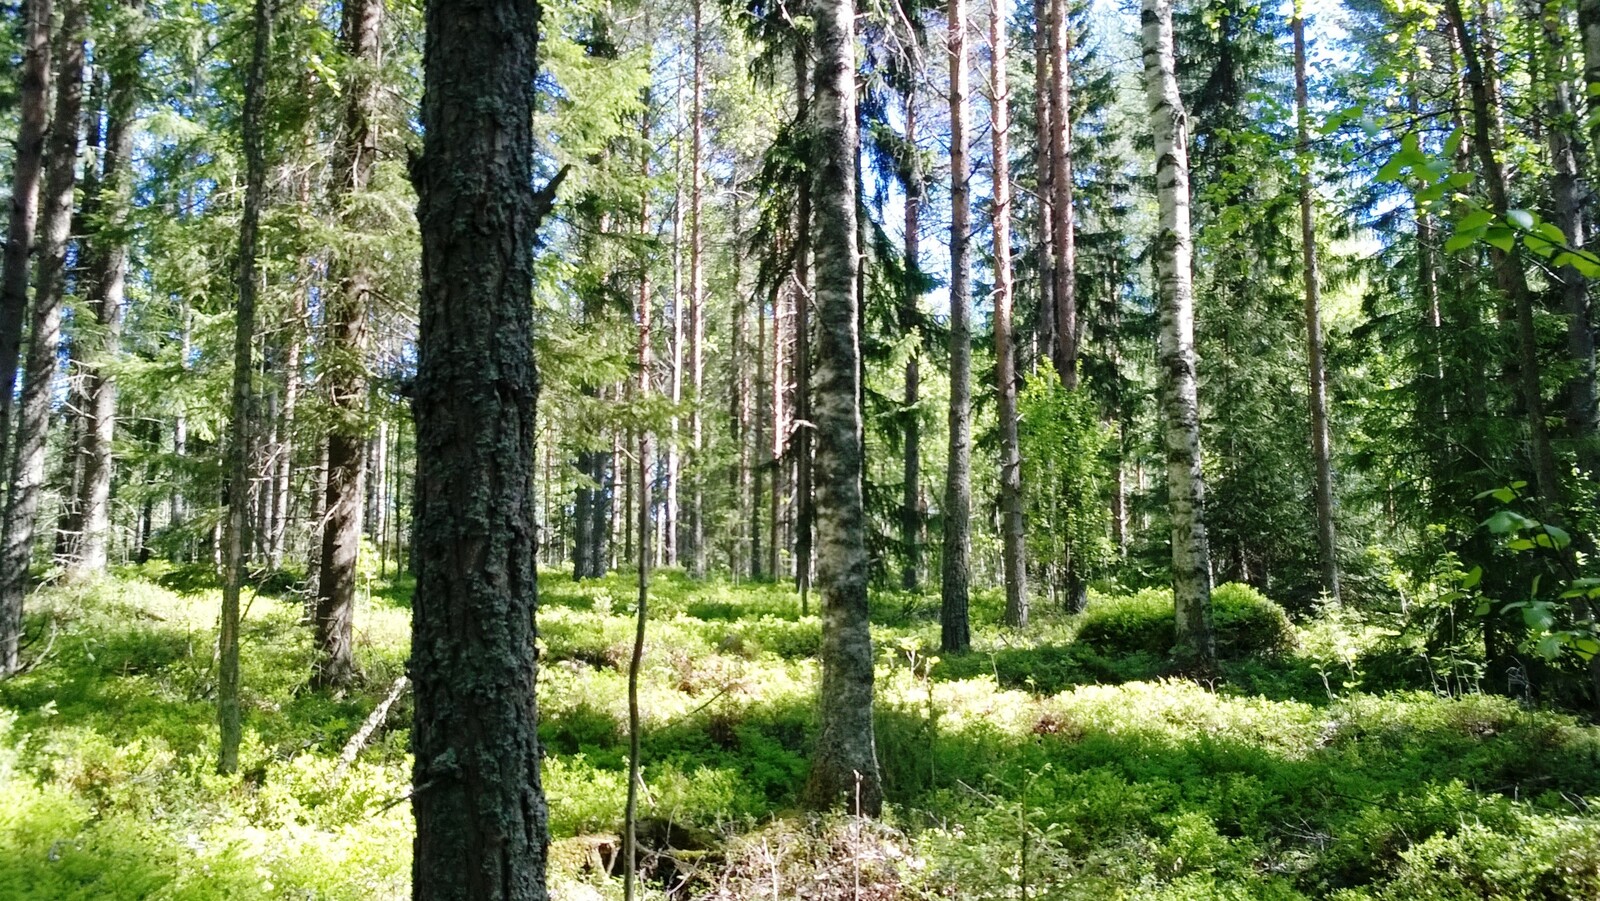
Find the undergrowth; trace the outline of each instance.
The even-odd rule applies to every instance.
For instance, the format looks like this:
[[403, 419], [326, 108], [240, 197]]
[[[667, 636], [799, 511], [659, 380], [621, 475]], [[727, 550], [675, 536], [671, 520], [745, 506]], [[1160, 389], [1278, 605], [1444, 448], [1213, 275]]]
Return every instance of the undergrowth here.
[[[646, 841], [653, 842], [650, 893], [709, 898], [804, 897], [941, 898], [1261, 898], [1412, 899], [1600, 897], [1600, 729], [1488, 695], [1442, 696], [1425, 682], [1380, 693], [1363, 692], [1362, 658], [1384, 632], [1341, 610], [1295, 626], [1272, 601], [1243, 586], [1219, 586], [1216, 611], [1223, 662], [1218, 680], [1202, 684], [1169, 677], [1170, 596], [1160, 592], [1095, 596], [1081, 618], [1043, 609], [1025, 636], [999, 629], [1000, 597], [977, 593], [973, 653], [937, 659], [937, 597], [886, 591], [871, 599], [878, 666], [878, 750], [891, 807], [883, 822], [803, 815], [796, 808], [813, 731], [819, 619], [785, 585], [694, 583], [673, 570], [657, 573], [643, 689]], [[0, 683], [0, 899], [400, 898], [409, 895], [408, 708], [404, 701], [347, 772], [338, 772], [338, 753], [405, 665], [410, 585], [371, 584], [357, 617], [364, 683], [342, 698], [308, 689], [312, 648], [292, 594], [249, 595], [243, 659], [246, 742], [238, 776], [215, 776], [215, 586], [194, 573], [154, 565], [95, 585], [44, 588], [29, 601], [30, 672]], [[542, 582], [540, 696], [555, 898], [610, 898], [625, 782], [627, 660], [633, 588], [625, 575], [577, 585], [556, 573]]]

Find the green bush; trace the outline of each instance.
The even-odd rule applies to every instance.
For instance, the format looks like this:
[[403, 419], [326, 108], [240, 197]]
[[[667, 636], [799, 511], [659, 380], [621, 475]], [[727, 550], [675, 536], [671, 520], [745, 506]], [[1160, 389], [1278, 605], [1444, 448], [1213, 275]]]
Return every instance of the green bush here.
[[[1170, 652], [1175, 626], [1172, 592], [1150, 587], [1130, 596], [1107, 598], [1090, 606], [1076, 640], [1103, 656], [1164, 655]], [[1281, 655], [1293, 650], [1296, 634], [1284, 609], [1250, 586], [1227, 582], [1212, 589], [1212, 606], [1219, 655], [1225, 658]]]

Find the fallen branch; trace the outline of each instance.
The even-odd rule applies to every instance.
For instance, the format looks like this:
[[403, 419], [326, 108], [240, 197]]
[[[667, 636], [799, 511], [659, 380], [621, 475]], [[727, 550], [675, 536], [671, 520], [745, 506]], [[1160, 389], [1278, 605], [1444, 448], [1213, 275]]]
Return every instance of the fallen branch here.
[[409, 684], [407, 676], [401, 675], [395, 681], [386, 697], [369, 715], [361, 727], [346, 744], [340, 756], [340, 761], [333, 775], [335, 785], [341, 782], [347, 770], [373, 735], [386, 719], [390, 709], [403, 693]]

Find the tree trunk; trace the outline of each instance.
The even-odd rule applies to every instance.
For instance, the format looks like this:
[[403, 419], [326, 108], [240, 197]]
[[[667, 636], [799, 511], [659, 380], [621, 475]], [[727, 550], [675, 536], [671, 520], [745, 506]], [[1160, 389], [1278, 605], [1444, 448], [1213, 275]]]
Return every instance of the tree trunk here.
[[816, 173], [812, 183], [815, 209], [815, 294], [819, 336], [813, 412], [817, 436], [818, 532], [817, 586], [821, 599], [823, 622], [819, 730], [804, 798], [814, 808], [840, 808], [876, 817], [883, 801], [873, 730], [874, 659], [868, 619], [865, 517], [860, 479], [864, 466], [858, 384], [860, 349], [856, 303], [857, 243], [855, 168], [858, 140], [855, 94], [855, 7], [851, 0], [819, 0], [814, 4], [816, 53], [812, 103]]
[[950, 374], [949, 439], [943, 507], [943, 543], [941, 585], [941, 649], [946, 652], [962, 652], [970, 647], [969, 613], [971, 486], [971, 323], [970, 165], [968, 158], [968, 79], [965, 34], [967, 26], [965, 0], [950, 0], [947, 16], [948, 30], [951, 182], [950, 281]]
[[1330, 430], [1320, 311], [1320, 280], [1314, 222], [1314, 197], [1311, 164], [1305, 29], [1297, 0], [1296, 15], [1292, 22], [1294, 46], [1298, 146], [1297, 161], [1303, 254], [1304, 308], [1307, 336], [1308, 389], [1311, 421], [1319, 552], [1322, 564], [1324, 593], [1336, 604], [1341, 598], [1334, 515], [1335, 503], [1333, 487]]
[[703, 279], [702, 240], [703, 72], [702, 0], [693, 0], [693, 64], [691, 100], [690, 281], [690, 433], [691, 447], [690, 470], [690, 504], [688, 530], [689, 569], [694, 578], [703, 579], [706, 573], [707, 561], [705, 544], [703, 455], [704, 451], [704, 366], [706, 331], [706, 318]]
[[552, 201], [555, 183], [536, 193], [533, 187], [533, 114], [540, 5], [534, 0], [428, 0], [426, 7], [422, 156], [413, 164], [422, 241], [422, 287], [415, 406], [418, 458], [415, 536], [416, 582], [411, 669], [415, 683], [413, 898], [423, 901], [544, 901], [548, 814], [540, 782], [536, 700], [535, 417], [538, 382], [533, 356], [532, 257], [540, 221]]
[[[813, 430], [811, 399], [811, 300], [809, 285], [812, 215], [812, 187], [803, 182], [799, 187], [795, 214], [794, 301], [795, 307], [794, 398], [796, 426], [794, 446], [795, 483], [794, 496], [795, 516], [794, 569], [803, 615], [808, 613], [812, 570], [814, 501], [813, 470]], [[806, 122], [809, 114], [810, 88], [807, 67], [810, 58], [807, 45], [802, 42], [795, 50], [797, 109], [797, 121]]]
[[109, 76], [105, 139], [95, 207], [101, 224], [88, 240], [93, 246], [87, 267], [88, 297], [94, 320], [86, 370], [80, 456], [83, 467], [78, 498], [80, 520], [77, 552], [67, 571], [73, 579], [102, 575], [108, 563], [113, 452], [118, 391], [113, 365], [120, 352], [129, 250], [127, 228], [132, 190], [132, 157], [139, 70], [143, 48], [142, 6], [135, 1], [119, 12], [124, 18], [105, 66]]
[[[920, 468], [921, 443], [920, 380], [919, 362], [922, 343], [920, 333], [905, 363], [904, 393], [903, 486], [900, 529], [902, 548], [905, 558], [900, 587], [907, 591], [920, 589], [922, 576]], [[920, 213], [924, 192], [923, 175], [915, 152], [910, 154], [909, 170], [906, 179], [904, 256], [908, 284], [901, 316], [901, 329], [908, 335], [918, 328], [922, 280], [920, 257]], [[912, 149], [917, 145], [915, 86], [908, 89], [906, 101], [906, 142]]]
[[230, 423], [228, 439], [228, 501], [223, 540], [225, 558], [220, 637], [219, 718], [221, 737], [218, 770], [225, 775], [236, 771], [242, 733], [239, 697], [239, 640], [241, 584], [243, 576], [247, 504], [251, 475], [249, 471], [253, 409], [251, 382], [257, 284], [257, 246], [266, 175], [264, 140], [267, 66], [273, 24], [272, 0], [256, 0], [253, 18], [253, 42], [246, 82], [241, 135], [247, 173], [241, 224], [236, 288], [237, 296]]
[[[1524, 415], [1528, 421], [1530, 450], [1537, 489], [1547, 505], [1558, 511], [1563, 499], [1558, 469], [1545, 420], [1532, 292], [1528, 284], [1518, 243], [1509, 252], [1491, 248], [1499, 288], [1514, 307], [1518, 349], [1517, 356]], [[1492, 211], [1503, 221], [1510, 208], [1506, 174], [1497, 158], [1496, 109], [1477, 43], [1467, 28], [1459, 0], [1446, 0], [1445, 11], [1460, 45], [1473, 113], [1472, 137], [1488, 191]]]
[[750, 569], [752, 578], [758, 580], [770, 577], [771, 571], [765, 568], [765, 554], [763, 547], [762, 505], [765, 495], [766, 474], [771, 470], [775, 481], [775, 470], [762, 459], [766, 450], [766, 420], [762, 400], [767, 394], [768, 390], [764, 380], [767, 376], [766, 359], [766, 304], [758, 296], [755, 300], [755, 314], [757, 333], [755, 347], [755, 381], [752, 400], [753, 413], [752, 478], [749, 515], [751, 536]]
[[[1588, 240], [1582, 206], [1582, 186], [1578, 160], [1579, 137], [1573, 130], [1577, 112], [1561, 68], [1565, 55], [1565, 32], [1562, 7], [1551, 0], [1543, 0], [1538, 9], [1544, 37], [1543, 64], [1547, 81], [1547, 138], [1552, 164], [1550, 180], [1556, 225], [1564, 232], [1571, 247], [1583, 248]], [[1588, 294], [1588, 281], [1572, 266], [1563, 266], [1557, 272], [1567, 318], [1568, 351], [1575, 369], [1566, 386], [1566, 430], [1579, 449], [1579, 464], [1589, 479], [1600, 479], [1600, 449], [1594, 445], [1600, 433], [1600, 399], [1596, 384], [1595, 338]]]
[[993, 180], [994, 320], [998, 414], [1001, 437], [1000, 464], [1000, 510], [1006, 605], [1004, 623], [1017, 629], [1027, 625], [1029, 615], [1017, 403], [1017, 390], [1013, 344], [1011, 238], [1011, 193], [1009, 159], [1009, 91], [1006, 66], [1007, 61], [1005, 3], [992, 0], [989, 28], [990, 44], [990, 126], [993, 149]]
[[1171, 0], [1144, 0], [1140, 19], [1149, 115], [1155, 140], [1156, 182], [1159, 206], [1158, 230], [1154, 256], [1160, 307], [1159, 364], [1162, 371], [1176, 628], [1174, 654], [1179, 665], [1193, 672], [1215, 671], [1216, 653], [1210, 602], [1210, 565], [1204, 513], [1204, 484], [1199, 437], [1192, 278], [1188, 154], [1188, 125], [1176, 79]]
[[1039, 286], [1034, 362], [1036, 368], [1040, 361], [1054, 358], [1056, 351], [1056, 309], [1054, 295], [1055, 243], [1053, 237], [1053, 187], [1051, 146], [1052, 126], [1051, 78], [1053, 30], [1051, 26], [1051, 0], [1033, 0], [1034, 33], [1035, 144], [1036, 148], [1038, 220], [1037, 259]]
[[1053, 243], [1052, 294], [1055, 310], [1056, 347], [1054, 361], [1059, 376], [1069, 389], [1078, 385], [1079, 324], [1076, 297], [1076, 258], [1071, 151], [1070, 58], [1072, 47], [1070, 12], [1067, 0], [1050, 0], [1049, 22], [1051, 57], [1049, 92], [1049, 159], [1051, 170], [1051, 238]]
[[14, 159], [9, 216], [3, 255], [0, 259], [0, 461], [8, 461], [13, 401], [23, 336], [22, 329], [27, 310], [40, 187], [50, 110], [52, 0], [25, 0], [24, 49], [18, 95], [19, 117]]
[[[641, 787], [641, 728], [638, 689], [645, 645], [649, 592], [649, 551], [651, 524], [650, 475], [651, 436], [648, 428], [640, 427], [637, 437], [639, 506], [635, 510], [639, 550], [637, 565], [636, 629], [628, 673], [629, 763], [623, 842], [624, 866], [624, 897], [629, 901], [635, 897], [636, 870], [638, 861], [636, 828], [638, 794]], [[636, 400], [641, 403], [650, 395], [651, 331], [651, 289], [648, 265], [641, 269], [638, 294], [637, 389]], [[641, 194], [640, 235], [649, 235], [649, 191], [647, 187]], [[650, 177], [650, 152], [647, 141], [641, 164], [643, 180], [648, 184]], [[650, 125], [645, 121], [643, 130], [648, 138]], [[650, 108], [647, 90], [644, 106]]]
[[61, 316], [65, 287], [65, 262], [71, 230], [81, 121], [82, 92], [88, 13], [86, 0], [64, 0], [56, 80], [53, 123], [50, 131], [44, 193], [39, 227], [40, 247], [30, 335], [22, 386], [17, 442], [9, 470], [10, 488], [5, 501], [0, 563], [0, 677], [17, 671], [23, 609], [44, 477], [52, 392], [60, 347]]
[[[328, 466], [314, 642], [318, 656], [313, 683], [320, 687], [342, 688], [358, 675], [353, 646], [353, 625], [366, 477], [368, 387], [365, 358], [369, 341], [367, 323], [372, 274], [363, 254], [348, 251], [337, 263], [337, 288], [329, 293], [323, 379], [332, 416], [327, 441]], [[334, 188], [343, 228], [353, 233], [365, 229], [359, 196], [366, 191], [376, 165], [377, 137], [374, 120], [378, 86], [376, 77], [383, 10], [382, 0], [352, 0], [344, 4], [340, 38], [352, 72], [345, 87], [346, 107], [342, 141], [337, 152]]]

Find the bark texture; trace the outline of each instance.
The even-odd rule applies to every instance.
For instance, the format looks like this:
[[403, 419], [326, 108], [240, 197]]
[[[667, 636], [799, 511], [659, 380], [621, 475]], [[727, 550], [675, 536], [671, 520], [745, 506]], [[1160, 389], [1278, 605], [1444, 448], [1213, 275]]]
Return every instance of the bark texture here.
[[[920, 391], [920, 339], [905, 362], [904, 389], [903, 477], [900, 533], [904, 562], [901, 577], [901, 587], [910, 592], [921, 586], [922, 574], [920, 467], [921, 442]], [[908, 281], [900, 317], [901, 329], [908, 334], [917, 328], [921, 293], [920, 244], [920, 212], [923, 199], [923, 177], [916, 153], [911, 153], [905, 178], [904, 225], [904, 256]], [[908, 92], [906, 104], [906, 139], [909, 146], [916, 147], [917, 108], [914, 89]]]
[[1160, 322], [1158, 353], [1162, 382], [1176, 624], [1174, 655], [1179, 665], [1198, 673], [1215, 670], [1216, 654], [1210, 599], [1210, 564], [1204, 512], [1205, 487], [1201, 461], [1194, 333], [1187, 118], [1176, 81], [1171, 0], [1143, 0], [1141, 30], [1148, 107], [1155, 146], [1159, 214], [1155, 256]]
[[218, 771], [225, 774], [236, 772], [242, 732], [239, 696], [239, 638], [241, 585], [243, 576], [253, 428], [252, 362], [258, 277], [257, 270], [258, 233], [265, 190], [266, 168], [263, 129], [266, 101], [267, 64], [273, 24], [272, 0], [256, 0], [253, 17], [253, 41], [246, 81], [241, 137], [246, 167], [246, 186], [241, 220], [236, 290], [234, 357], [228, 449], [228, 502], [222, 542], [225, 556], [220, 635], [219, 720], [221, 737]]
[[946, 652], [963, 652], [970, 647], [969, 609], [971, 488], [971, 322], [970, 164], [968, 157], [968, 74], [966, 40], [967, 17], [965, 0], [950, 0], [947, 13], [948, 29], [951, 182], [950, 279], [950, 399], [948, 417], [948, 453], [943, 508], [943, 547], [941, 577], [941, 649]]
[[868, 565], [861, 480], [863, 468], [862, 422], [858, 388], [860, 352], [857, 312], [856, 156], [858, 145], [855, 92], [855, 9], [852, 0], [818, 0], [814, 7], [816, 52], [813, 103], [816, 225], [814, 236], [818, 345], [813, 412], [817, 435], [818, 532], [817, 587], [821, 600], [823, 622], [819, 732], [804, 797], [811, 807], [848, 809], [875, 816], [882, 810], [882, 791], [873, 730], [874, 661], [868, 619], [867, 591]]
[[1075, 388], [1078, 382], [1079, 326], [1076, 296], [1076, 259], [1071, 152], [1070, 52], [1072, 48], [1070, 15], [1067, 0], [1051, 0], [1048, 26], [1051, 64], [1049, 82], [1048, 156], [1050, 165], [1052, 266], [1051, 272], [1056, 344], [1053, 360], [1059, 376], [1068, 388]]
[[412, 676], [415, 684], [413, 897], [425, 901], [544, 901], [548, 838], [547, 811], [540, 782], [536, 692], [536, 496], [533, 477], [537, 377], [533, 355], [532, 258], [538, 227], [556, 186], [534, 191], [532, 124], [540, 7], [536, 0], [428, 0], [425, 10], [423, 153], [413, 164], [422, 241], [419, 363], [414, 404], [418, 468], [414, 549], [417, 578], [413, 615]]
[[22, 328], [26, 313], [46, 138], [50, 109], [52, 0], [26, 0], [24, 7], [24, 47], [18, 101], [19, 112], [7, 232], [0, 264], [0, 460], [8, 460], [13, 402], [18, 361], [22, 345]]
[[9, 467], [10, 489], [6, 496], [0, 557], [0, 676], [15, 672], [19, 664], [18, 648], [45, 468], [51, 396], [58, 359], [67, 248], [71, 231], [81, 117], [88, 8], [83, 0], [64, 0], [62, 12], [53, 118], [48, 141], [45, 183], [38, 226], [39, 254], [29, 339], [19, 408], [17, 444]]
[[1005, 2], [992, 0], [989, 30], [991, 49], [990, 82], [990, 125], [993, 155], [993, 244], [995, 281], [993, 291], [997, 392], [1000, 435], [1000, 507], [1003, 563], [1006, 602], [1004, 624], [1018, 628], [1026, 625], [1030, 614], [1026, 580], [1026, 555], [1022, 495], [1021, 464], [1017, 410], [1017, 390], [1013, 341], [1013, 280], [1011, 256], [1011, 193], [1009, 159], [1009, 89], [1007, 75]]
[[[362, 254], [348, 251], [337, 262], [337, 288], [329, 294], [323, 379], [332, 416], [327, 441], [327, 470], [314, 638], [318, 656], [314, 683], [323, 687], [343, 687], [357, 676], [353, 639], [357, 568], [363, 523], [368, 434], [366, 353], [368, 341], [367, 320], [372, 273]], [[342, 139], [336, 159], [334, 202], [340, 210], [341, 225], [351, 235], [364, 230], [360, 196], [367, 188], [376, 165], [377, 135], [374, 126], [383, 0], [350, 0], [344, 4], [340, 38], [351, 69], [344, 91], [347, 102]]]

